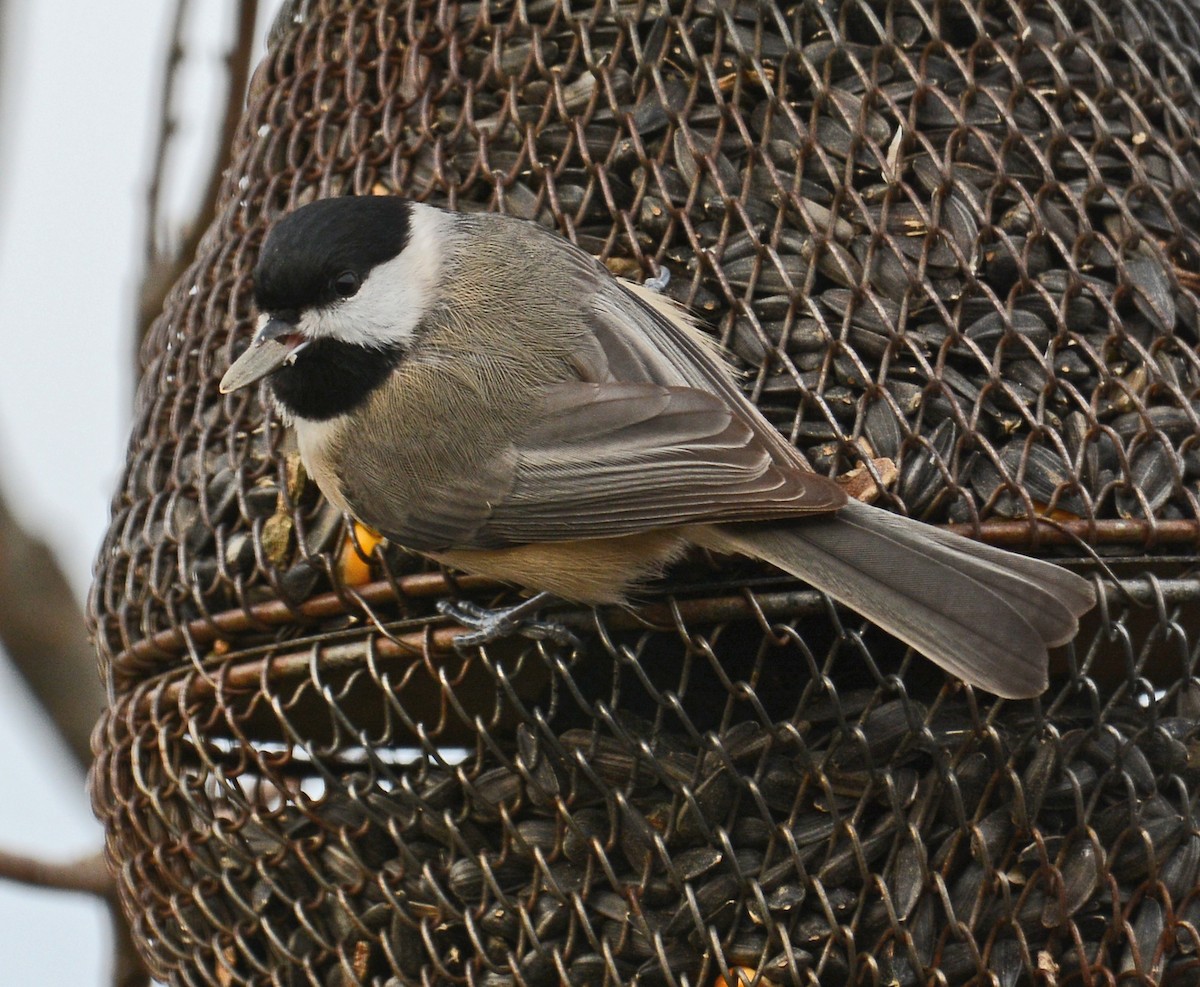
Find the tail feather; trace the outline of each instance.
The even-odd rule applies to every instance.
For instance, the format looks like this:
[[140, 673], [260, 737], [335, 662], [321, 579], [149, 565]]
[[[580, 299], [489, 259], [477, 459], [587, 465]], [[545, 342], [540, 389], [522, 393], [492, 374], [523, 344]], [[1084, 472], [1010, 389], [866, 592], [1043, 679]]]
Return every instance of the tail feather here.
[[855, 502], [838, 513], [839, 521], [857, 528], [866, 540], [883, 531], [912, 550], [940, 558], [1010, 602], [1041, 636], [1045, 645], [1052, 648], [1072, 640], [1078, 631], [1078, 616], [1094, 606], [1095, 598], [1091, 584], [1059, 566], [964, 538], [947, 531]]
[[1078, 616], [1094, 605], [1094, 595], [1087, 581], [1054, 565], [976, 543], [902, 517], [854, 502], [831, 517], [787, 525], [726, 525], [709, 529], [699, 540], [710, 547], [763, 559], [834, 597], [966, 681], [1006, 698], [1027, 698], [1043, 692], [1048, 682], [1048, 648], [1067, 642], [1078, 632]]
[[[968, 539], [941, 528], [919, 523], [860, 504], [858, 508], [900, 519], [904, 524], [919, 527], [919, 535], [929, 538], [955, 551], [972, 557], [991, 560], [998, 565], [1050, 590], [1075, 619], [1095, 606], [1096, 597], [1093, 585], [1079, 576], [1052, 563]], [[1071, 637], [1078, 630], [1077, 626], [1071, 625]], [[1064, 643], [1071, 638], [1067, 637], [1057, 643]]]

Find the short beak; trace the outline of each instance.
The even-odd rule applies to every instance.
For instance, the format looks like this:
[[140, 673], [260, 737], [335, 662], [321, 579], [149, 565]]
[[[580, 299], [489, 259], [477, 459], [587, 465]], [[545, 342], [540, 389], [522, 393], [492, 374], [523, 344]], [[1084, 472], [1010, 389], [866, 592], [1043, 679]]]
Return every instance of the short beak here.
[[275, 372], [291, 361], [309, 341], [299, 334], [294, 324], [285, 320], [272, 318], [267, 320], [256, 333], [249, 347], [227, 370], [219, 385], [220, 393], [229, 393], [253, 383]]

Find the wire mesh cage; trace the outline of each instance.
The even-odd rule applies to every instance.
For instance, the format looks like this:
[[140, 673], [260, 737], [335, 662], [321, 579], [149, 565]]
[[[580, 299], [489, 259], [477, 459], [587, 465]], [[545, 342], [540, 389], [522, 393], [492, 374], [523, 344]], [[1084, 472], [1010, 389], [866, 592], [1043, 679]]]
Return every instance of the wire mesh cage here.
[[[97, 731], [93, 794], [127, 909], [153, 972], [170, 983], [573, 985], [1185, 983], [1200, 982], [1200, 837], [1192, 807], [1198, 764], [1200, 580], [1190, 572], [1200, 531], [1198, 132], [1200, 18], [1187, 3], [918, 0], [818, 2], [321, 2], [286, 5], [254, 80], [218, 218], [145, 344], [134, 435], [90, 602], [112, 707]], [[1052, 689], [1038, 701], [1000, 702], [955, 683], [891, 638], [806, 588], [745, 561], [691, 557], [634, 610], [555, 610], [583, 647], [512, 638], [459, 655], [433, 602], [448, 595], [501, 600], [513, 589], [437, 569], [394, 546], [368, 542], [320, 497], [260, 396], [216, 389], [253, 325], [250, 273], [265, 230], [289, 208], [322, 195], [405, 194], [463, 210], [502, 210], [558, 229], [626, 278], [669, 269], [668, 287], [735, 356], [747, 394], [815, 467], [895, 510], [1092, 572], [1105, 560], [1100, 607], [1052, 668]]]

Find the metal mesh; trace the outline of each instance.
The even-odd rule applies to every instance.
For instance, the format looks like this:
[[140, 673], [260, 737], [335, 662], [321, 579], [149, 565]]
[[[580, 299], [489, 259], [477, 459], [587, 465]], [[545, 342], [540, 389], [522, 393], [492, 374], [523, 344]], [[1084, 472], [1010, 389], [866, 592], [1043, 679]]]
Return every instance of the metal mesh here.
[[[126, 903], [156, 975], [173, 983], [595, 985], [819, 984], [1197, 982], [1200, 838], [1194, 822], [1200, 585], [1186, 570], [1200, 532], [1197, 328], [1200, 22], [1190, 5], [1151, 2], [967, 3], [962, 0], [765, 4], [327, 3], [288, 5], [253, 84], [220, 215], [147, 341], [130, 456], [93, 586], [92, 611], [113, 707], [98, 731], [93, 791]], [[394, 547], [360, 545], [314, 488], [255, 394], [218, 395], [217, 382], [253, 324], [249, 274], [268, 222], [304, 200], [341, 193], [405, 193], [463, 209], [502, 209], [557, 228], [627, 277], [668, 267], [670, 294], [691, 306], [738, 358], [748, 394], [821, 472], [872, 476], [884, 505], [1000, 543], [1078, 561], [1086, 541], [1117, 570], [1099, 611], [1053, 669], [1054, 687], [1039, 703], [998, 703], [954, 683], [902, 646], [814, 593], [748, 562], [692, 558], [636, 611], [556, 611], [585, 641], [580, 653], [514, 638], [461, 658], [431, 603], [453, 592], [498, 599], [503, 587], [436, 571]]]

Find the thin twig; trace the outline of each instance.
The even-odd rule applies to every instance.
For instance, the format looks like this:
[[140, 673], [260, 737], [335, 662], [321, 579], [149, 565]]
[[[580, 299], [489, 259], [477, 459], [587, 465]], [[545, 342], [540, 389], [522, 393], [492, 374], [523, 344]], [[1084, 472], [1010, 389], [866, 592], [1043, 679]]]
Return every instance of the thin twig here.
[[193, 258], [203, 234], [215, 218], [225, 170], [237, 132], [249, 79], [258, 7], [258, 0], [244, 0], [237, 4], [238, 20], [236, 37], [225, 59], [228, 83], [222, 121], [208, 179], [191, 219], [182, 226], [183, 234], [172, 247], [160, 241], [162, 187], [168, 165], [170, 147], [176, 132], [173, 105], [176, 78], [185, 53], [182, 36], [189, 0], [177, 0], [167, 56], [154, 163], [147, 191], [148, 200], [145, 239], [145, 268], [139, 293], [135, 346], [135, 354], [140, 352], [142, 343], [152, 324], [162, 310], [166, 296]]
[[0, 878], [36, 887], [85, 893], [106, 899], [113, 897], [115, 890], [115, 883], [100, 852], [81, 859], [67, 863], [50, 862], [23, 855], [0, 850]]
[[249, 79], [258, 7], [258, 0], [243, 0], [238, 6], [239, 18], [236, 37], [231, 48], [225, 57], [228, 85], [218, 144], [209, 177], [196, 214], [197, 221], [189, 224], [180, 252], [187, 264], [196, 252], [200, 239], [216, 212], [225, 169], [230, 159], [233, 145], [242, 115]]
[[157, 133], [155, 157], [147, 190], [147, 204], [144, 257], [147, 266], [153, 265], [164, 249], [159, 241], [161, 220], [160, 216], [161, 198], [170, 147], [178, 127], [173, 108], [179, 70], [184, 60], [183, 32], [191, 0], [176, 0], [171, 26], [156, 128]]
[[141, 364], [139, 358], [143, 341], [153, 321], [161, 311], [164, 299], [175, 279], [176, 262], [166, 246], [161, 240], [161, 201], [169, 154], [177, 128], [174, 112], [174, 98], [178, 73], [184, 59], [183, 32], [191, 0], [176, 0], [166, 57], [156, 130], [155, 154], [147, 191], [146, 224], [144, 238], [143, 271], [139, 289], [137, 319], [133, 341], [135, 375], [140, 376]]

